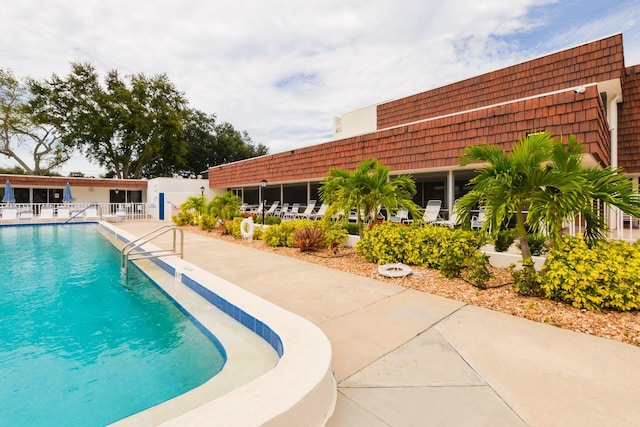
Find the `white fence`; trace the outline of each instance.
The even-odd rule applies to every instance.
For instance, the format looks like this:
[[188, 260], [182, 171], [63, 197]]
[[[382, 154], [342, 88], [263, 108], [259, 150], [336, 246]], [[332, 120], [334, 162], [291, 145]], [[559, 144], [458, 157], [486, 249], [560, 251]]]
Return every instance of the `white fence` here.
[[22, 203], [4, 204], [0, 209], [0, 223], [42, 222], [87, 221], [95, 221], [99, 220], [110, 221], [137, 220], [150, 218], [148, 207], [147, 203], [76, 203], [54, 204]]
[[[602, 208], [602, 214], [607, 216], [607, 223], [609, 228], [608, 235], [608, 239], [624, 240], [630, 242], [634, 242], [640, 239], [640, 219], [623, 213], [616, 208]], [[568, 224], [568, 228], [569, 234], [573, 236], [584, 233], [585, 229], [584, 219], [579, 215], [573, 223]]]

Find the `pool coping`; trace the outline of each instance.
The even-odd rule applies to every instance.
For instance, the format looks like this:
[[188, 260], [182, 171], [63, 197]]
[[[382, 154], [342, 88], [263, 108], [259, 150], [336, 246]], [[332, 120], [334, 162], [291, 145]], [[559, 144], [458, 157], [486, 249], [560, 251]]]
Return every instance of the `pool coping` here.
[[[281, 358], [276, 366], [257, 378], [221, 396], [213, 398], [195, 409], [180, 414], [160, 424], [165, 426], [182, 425], [196, 426], [205, 425], [220, 425], [323, 426], [334, 411], [337, 394], [336, 382], [331, 369], [332, 350], [329, 340], [316, 325], [176, 256], [171, 256], [149, 260], [176, 278], [180, 283], [196, 292], [211, 304], [260, 336], [271, 345]], [[118, 240], [125, 243], [138, 237], [119, 228], [113, 224], [102, 221], [98, 225]], [[146, 410], [135, 417], [144, 422]], [[142, 247], [149, 250], [158, 248], [154, 245], [146, 244]], [[146, 422], [154, 425], [154, 420], [146, 418]], [[192, 313], [196, 319], [198, 313]]]

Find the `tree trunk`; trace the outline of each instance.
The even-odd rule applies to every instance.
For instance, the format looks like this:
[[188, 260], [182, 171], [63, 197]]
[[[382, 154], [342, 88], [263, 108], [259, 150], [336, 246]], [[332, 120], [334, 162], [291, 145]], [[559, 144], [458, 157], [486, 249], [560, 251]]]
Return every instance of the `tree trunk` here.
[[520, 248], [522, 256], [523, 264], [526, 268], [533, 265], [531, 252], [528, 244], [526, 228], [525, 227], [523, 215], [521, 209], [516, 212], [516, 228], [520, 244]]

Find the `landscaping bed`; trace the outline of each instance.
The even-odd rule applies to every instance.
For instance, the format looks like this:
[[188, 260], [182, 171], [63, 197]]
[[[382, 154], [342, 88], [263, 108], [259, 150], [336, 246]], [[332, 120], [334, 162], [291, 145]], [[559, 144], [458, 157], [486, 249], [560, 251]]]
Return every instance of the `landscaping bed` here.
[[253, 248], [318, 264], [331, 268], [379, 280], [422, 291], [482, 307], [571, 330], [640, 346], [640, 315], [637, 311], [631, 312], [618, 312], [614, 311], [598, 312], [577, 309], [567, 304], [537, 297], [525, 297], [514, 292], [510, 284], [511, 278], [507, 270], [500, 268], [490, 268], [495, 277], [487, 284], [488, 289], [482, 290], [459, 278], [447, 279], [439, 271], [411, 266], [415, 273], [403, 278], [389, 278], [379, 275], [377, 264], [366, 262], [350, 248], [342, 249], [336, 256], [325, 250], [307, 253], [294, 248], [268, 246], [261, 241], [246, 242], [227, 235], [222, 235], [216, 232], [206, 232], [194, 226], [184, 226], [186, 231], [239, 244], [247, 245]]

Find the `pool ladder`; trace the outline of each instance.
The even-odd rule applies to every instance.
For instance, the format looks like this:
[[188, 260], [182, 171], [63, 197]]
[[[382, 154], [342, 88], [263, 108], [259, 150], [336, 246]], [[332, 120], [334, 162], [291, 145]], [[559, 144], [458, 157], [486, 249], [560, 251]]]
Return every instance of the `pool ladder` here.
[[[184, 245], [184, 233], [182, 229], [174, 225], [164, 225], [153, 230], [143, 235], [138, 238], [127, 243], [121, 248], [121, 273], [123, 280], [123, 286], [129, 289], [128, 282], [128, 273], [129, 261], [138, 259], [159, 258], [157, 257], [178, 255], [183, 259]], [[173, 231], [173, 243], [171, 249], [141, 250], [143, 245], [158, 237]], [[178, 231], [180, 237], [179, 248], [178, 252], [177, 241]]]

